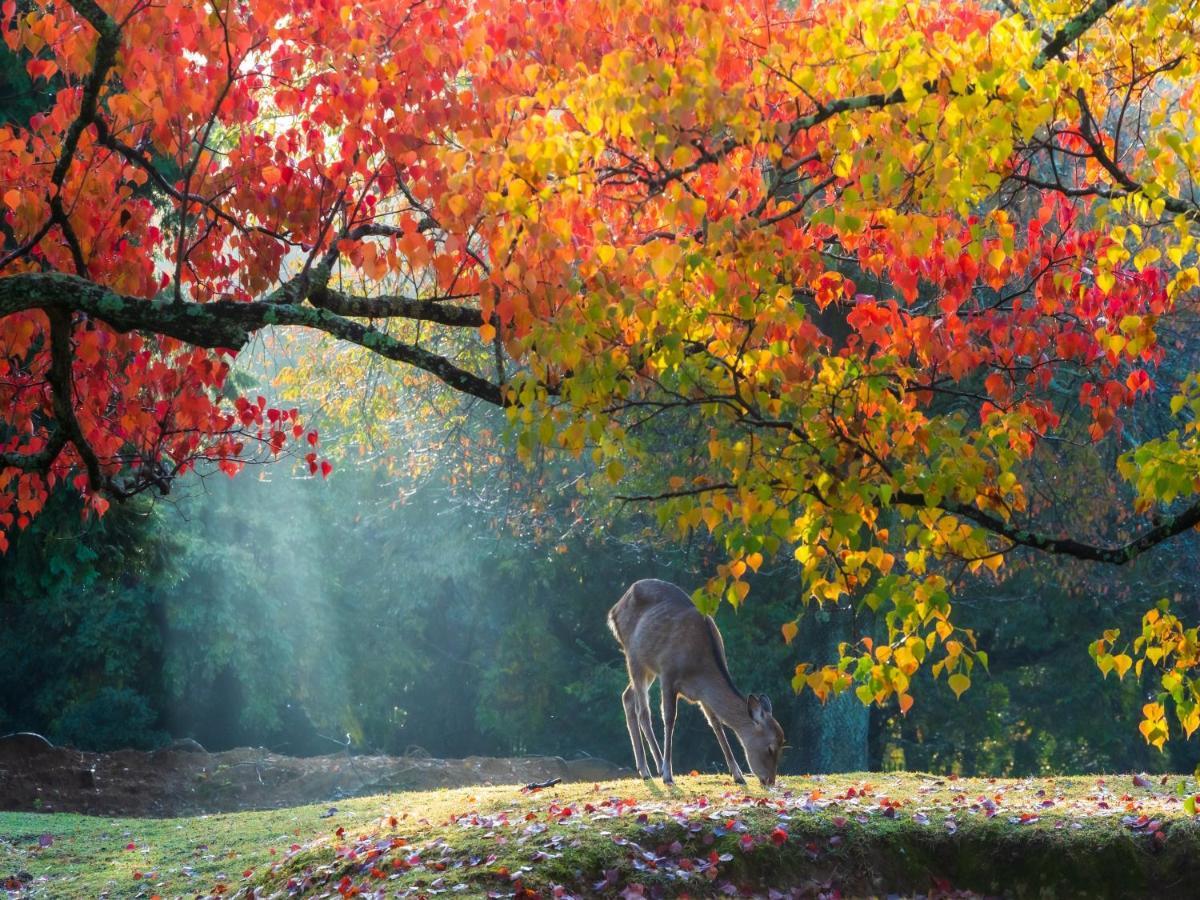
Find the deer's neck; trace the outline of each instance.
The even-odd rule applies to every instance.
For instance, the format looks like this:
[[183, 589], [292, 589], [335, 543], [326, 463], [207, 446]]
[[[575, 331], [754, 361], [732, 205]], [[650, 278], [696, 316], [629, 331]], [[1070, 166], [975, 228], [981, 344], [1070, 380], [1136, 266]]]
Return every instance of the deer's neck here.
[[695, 698], [711, 710], [722, 723], [735, 731], [740, 737], [744, 731], [752, 726], [746, 699], [735, 690], [722, 678], [707, 684], [702, 692], [703, 696]]

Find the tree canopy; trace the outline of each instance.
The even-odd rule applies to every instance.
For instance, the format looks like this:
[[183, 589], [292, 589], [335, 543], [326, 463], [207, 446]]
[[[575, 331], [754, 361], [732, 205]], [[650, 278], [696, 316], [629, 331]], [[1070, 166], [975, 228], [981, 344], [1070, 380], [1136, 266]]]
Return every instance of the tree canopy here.
[[[1118, 565], [1200, 523], [1200, 378], [1185, 361], [1194, 341], [1198, 46], [1196, 4], [1177, 0], [920, 4], [894, 2], [498, 2], [273, 0], [4, 2], [0, 31], [35, 83], [54, 86], [50, 108], [0, 127], [4, 249], [0, 253], [0, 532], [26, 526], [54, 490], [78, 490], [95, 512], [210, 461], [229, 471], [298, 442], [312, 472], [329, 470], [300, 411], [238, 396], [229, 379], [233, 357], [265, 329], [312, 330], [400, 364], [397, 379], [435, 378], [459, 393], [505, 409], [522, 452], [553, 450], [587, 458], [628, 502], [649, 502], [681, 537], [704, 527], [727, 555], [695, 598], [703, 608], [746, 600], [750, 575], [781, 551], [795, 556], [807, 600], [857, 603], [879, 616], [880, 633], [843, 646], [837, 664], [796, 669], [795, 687], [911, 706], [910, 680], [923, 665], [960, 695], [987, 656], [951, 608], [952, 568], [995, 569], [1018, 547]], [[1166, 605], [1155, 606], [1131, 646], [1111, 629], [1091, 647], [1103, 672], [1161, 667], [1161, 697], [1144, 708], [1146, 740], [1163, 745], [1169, 701], [1187, 735], [1200, 725], [1200, 638]], [[1042, 446], [1121, 441], [1105, 531], [1071, 521], [1040, 489], [1029, 463]], [[1165, 372], [1175, 394], [1160, 429], [1139, 422]]]

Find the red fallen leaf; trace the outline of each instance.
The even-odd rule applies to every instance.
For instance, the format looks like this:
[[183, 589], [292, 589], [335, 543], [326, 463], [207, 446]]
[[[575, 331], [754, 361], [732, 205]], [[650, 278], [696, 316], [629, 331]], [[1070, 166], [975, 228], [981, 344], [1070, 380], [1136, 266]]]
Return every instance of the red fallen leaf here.
[[133, 880], [141, 880], [143, 877], [143, 872], [136, 870], [132, 874]]
[[247, 869], [243, 871], [242, 876], [244, 878], [250, 878], [253, 874], [253, 869]]
[[740, 839], [740, 843], [743, 850], [749, 850], [753, 848], [755, 842], [753, 836], [747, 833], [742, 835]]
[[787, 831], [780, 827], [776, 827], [771, 833], [770, 837], [772, 841], [776, 846], [780, 846], [787, 842], [789, 836]]
[[336, 836], [340, 838], [344, 837], [345, 831], [345, 827], [339, 827], [335, 832]]
[[1148, 788], [1152, 787], [1151, 781], [1143, 775], [1136, 774], [1132, 777], [1132, 781], [1135, 786], [1143, 788]]
[[834, 817], [832, 821], [835, 827], [840, 829], [845, 827], [848, 823], [848, 820], [844, 817], [839, 815]]
[[136, 843], [131, 842], [126, 845], [125, 850], [130, 851], [136, 849]]
[[390, 827], [394, 828], [398, 826], [398, 820], [395, 815], [390, 816], [388, 821]]

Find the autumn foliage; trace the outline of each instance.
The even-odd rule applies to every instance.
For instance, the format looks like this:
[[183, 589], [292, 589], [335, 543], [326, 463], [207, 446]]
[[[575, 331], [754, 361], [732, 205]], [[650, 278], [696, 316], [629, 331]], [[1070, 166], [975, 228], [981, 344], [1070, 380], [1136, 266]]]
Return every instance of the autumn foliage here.
[[[857, 603], [877, 613], [880, 629], [825, 667], [798, 666], [794, 686], [910, 706], [910, 676], [925, 665], [961, 694], [987, 656], [952, 614], [946, 563], [996, 569], [1019, 546], [1119, 565], [1200, 522], [1196, 380], [1175, 384], [1177, 428], [1136, 447], [1118, 465], [1141, 513], [1166, 502], [1159, 519], [1096, 544], [1041, 527], [1025, 464], [1047, 436], [1105, 440], [1156, 390], [1168, 349], [1160, 333], [1189, 323], [1197, 284], [1195, 227], [1197, 21], [1191, 3], [1058, 0], [1033, 3], [766, 2], [401, 2], [120, 0], [4, 3], [0, 31], [36, 83], [54, 88], [53, 104], [25, 125], [0, 128], [4, 244], [0, 259], [0, 536], [35, 516], [51, 489], [81, 490], [95, 510], [209, 461], [230, 470], [298, 443], [312, 471], [325, 470], [298, 411], [235, 395], [228, 382], [232, 358], [263, 328], [319, 331], [505, 409], [522, 452], [547, 447], [590, 458], [627, 499], [651, 502], [679, 535], [705, 529], [729, 557], [695, 597], [703, 608], [746, 600], [750, 577], [771, 555], [791, 554], [804, 574], [806, 601]], [[1195, 635], [1161, 617], [1133, 649], [1153, 666], [1172, 659], [1162, 685], [1189, 734], [1196, 726]], [[664, 464], [656, 439], [664, 425], [683, 440]], [[1160, 704], [1143, 732], [1157, 744], [1168, 735]], [[1095, 651], [1103, 668], [1113, 664], [1111, 633]]]

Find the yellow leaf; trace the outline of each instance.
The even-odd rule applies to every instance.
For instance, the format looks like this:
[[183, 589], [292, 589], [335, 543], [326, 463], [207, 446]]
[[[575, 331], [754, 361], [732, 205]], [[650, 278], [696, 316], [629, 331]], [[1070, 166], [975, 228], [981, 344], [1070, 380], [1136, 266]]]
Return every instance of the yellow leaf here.
[[749, 592], [750, 587], [747, 581], [736, 581], [730, 584], [729, 591], [729, 599], [732, 605], [736, 608], [742, 604]]
[[452, 213], [456, 216], [461, 216], [468, 206], [468, 202], [466, 198], [460, 195], [453, 195], [448, 199], [447, 203]]
[[906, 715], [909, 710], [912, 706], [914, 701], [912, 696], [906, 693], [898, 694], [898, 700], [900, 709], [903, 715]]
[[609, 245], [601, 245], [596, 248], [596, 254], [602, 264], [607, 265], [612, 262], [616, 254], [615, 248]]
[[1112, 656], [1113, 665], [1120, 679], [1123, 679], [1124, 676], [1131, 667], [1133, 662], [1130, 656], [1126, 654]]
[[798, 632], [798, 627], [794, 621], [793, 621], [782, 624], [781, 629], [785, 642], [789, 645], [796, 636]]
[[962, 673], [955, 673], [949, 677], [948, 682], [950, 688], [954, 691], [956, 698], [960, 698], [962, 693], [970, 687], [971, 681], [969, 677]]
[[480, 338], [485, 342], [490, 342], [496, 337], [496, 328], [490, 323], [485, 323], [479, 327]]
[[674, 270], [679, 254], [678, 248], [672, 248], [668, 250], [664, 248], [652, 256], [650, 260], [650, 265], [653, 272], [656, 277], [661, 280], [666, 280]]
[[756, 552], [749, 554], [746, 558], [746, 563], [754, 572], [758, 571], [763, 561], [763, 557], [761, 553]]

